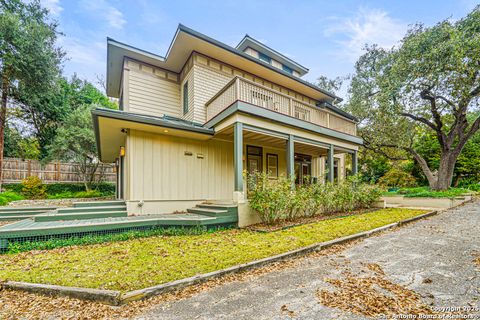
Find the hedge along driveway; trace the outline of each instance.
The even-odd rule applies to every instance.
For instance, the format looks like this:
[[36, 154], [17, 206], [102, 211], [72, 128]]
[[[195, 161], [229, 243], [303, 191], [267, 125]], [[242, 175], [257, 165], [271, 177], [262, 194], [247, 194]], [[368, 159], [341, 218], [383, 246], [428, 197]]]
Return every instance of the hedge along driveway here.
[[284, 230], [268, 233], [261, 233], [244, 230], [230, 230], [195, 236], [161, 236], [87, 246], [68, 247], [46, 251], [30, 252], [0, 256], [0, 280], [6, 280], [80, 287], [126, 291], [143, 288], [225, 268], [282, 253], [313, 244], [375, 228], [422, 214], [427, 211], [394, 208], [380, 210], [364, 214], [321, 221]]

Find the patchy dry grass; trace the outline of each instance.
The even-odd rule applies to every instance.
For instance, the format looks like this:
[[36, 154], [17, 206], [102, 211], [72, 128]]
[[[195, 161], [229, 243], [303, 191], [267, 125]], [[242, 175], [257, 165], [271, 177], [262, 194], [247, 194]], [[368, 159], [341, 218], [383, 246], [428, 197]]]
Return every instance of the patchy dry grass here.
[[425, 211], [394, 208], [381, 210], [356, 216], [351, 216], [317, 222], [270, 233], [261, 233], [244, 230], [229, 230], [216, 233], [193, 236], [161, 236], [87, 246], [68, 247], [45, 251], [36, 251], [0, 256], [0, 281], [9, 280], [80, 287], [84, 287], [125, 291], [142, 288], [221, 269], [293, 250], [298, 248], [375, 228], [425, 213]]
[[119, 306], [111, 306], [95, 302], [63, 297], [53, 297], [34, 294], [20, 291], [0, 290], [0, 319], [107, 319], [115, 319], [134, 318], [142, 313], [147, 312], [157, 305], [191, 297], [202, 292], [207, 291], [231, 282], [243, 282], [250, 281], [262, 275], [272, 272], [278, 272], [282, 270], [297, 267], [304, 259], [338, 254], [346, 249], [355, 245], [362, 240], [357, 240], [347, 243], [333, 246], [318, 252], [312, 252], [301, 258], [289, 259], [280, 261], [257, 268], [208, 280], [203, 283], [192, 285], [174, 292], [166, 293], [139, 301], [134, 301], [128, 304]]

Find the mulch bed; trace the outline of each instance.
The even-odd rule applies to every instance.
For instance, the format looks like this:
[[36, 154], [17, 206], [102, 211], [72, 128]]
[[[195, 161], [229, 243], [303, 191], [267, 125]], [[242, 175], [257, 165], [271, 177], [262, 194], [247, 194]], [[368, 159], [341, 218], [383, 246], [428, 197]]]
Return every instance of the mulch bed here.
[[380, 210], [380, 208], [372, 208], [368, 209], [364, 209], [348, 212], [328, 214], [329, 215], [318, 215], [310, 217], [300, 217], [294, 220], [283, 220], [273, 224], [260, 223], [249, 226], [245, 228], [252, 231], [261, 232], [272, 232], [286, 229], [315, 222], [349, 216], [363, 214]]

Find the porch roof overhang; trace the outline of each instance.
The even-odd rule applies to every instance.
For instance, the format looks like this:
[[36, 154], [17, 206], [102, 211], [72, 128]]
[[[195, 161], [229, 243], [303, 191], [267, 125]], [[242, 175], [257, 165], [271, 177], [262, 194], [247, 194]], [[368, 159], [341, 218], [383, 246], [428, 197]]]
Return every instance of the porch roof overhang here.
[[298, 128], [302, 130], [305, 130], [331, 138], [347, 142], [356, 145], [363, 145], [363, 139], [360, 137], [347, 134], [342, 132], [327, 128], [308, 122], [270, 110], [263, 108], [241, 101], [236, 101], [218, 114], [206, 123], [205, 123], [204, 127], [209, 128], [213, 128], [228, 118], [236, 113], [243, 113], [276, 122], [285, 125]]
[[96, 140], [97, 148], [100, 160], [104, 162], [113, 162], [118, 157], [120, 147], [125, 145], [125, 130], [131, 129], [173, 136], [191, 138], [199, 140], [208, 140], [214, 135], [214, 129], [204, 127], [196, 123], [184, 121], [171, 117], [159, 117], [137, 114], [116, 110], [96, 108], [92, 112], [92, 116]]

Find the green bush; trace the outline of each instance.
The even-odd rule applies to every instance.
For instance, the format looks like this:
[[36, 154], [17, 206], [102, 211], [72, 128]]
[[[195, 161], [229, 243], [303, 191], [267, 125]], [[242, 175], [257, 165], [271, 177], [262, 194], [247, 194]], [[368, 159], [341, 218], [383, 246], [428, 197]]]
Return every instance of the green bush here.
[[[69, 198], [74, 197], [74, 194], [78, 192], [85, 192], [85, 188], [84, 184], [78, 183], [52, 183], [50, 184], [45, 184], [47, 194], [49, 198], [56, 197], [60, 194], [64, 194], [65, 195], [70, 194]], [[115, 184], [109, 183], [99, 183], [93, 190], [98, 191], [104, 196], [109, 196], [115, 194]], [[5, 190], [14, 192], [18, 193], [22, 193], [23, 184], [3, 184], [2, 186]], [[60, 196], [57, 198], [67, 198], [67, 196], [61, 197]]]
[[403, 187], [414, 187], [416, 184], [416, 179], [410, 173], [395, 167], [390, 169], [387, 173], [378, 180], [379, 184], [384, 186], [396, 188], [398, 187], [402, 188]]
[[104, 194], [97, 190], [91, 190], [89, 191], [84, 191], [74, 192], [68, 191], [51, 195], [47, 195], [49, 199], [58, 199], [77, 198], [96, 198], [108, 196], [112, 195], [110, 194]]
[[31, 176], [24, 179], [22, 181], [22, 194], [29, 199], [42, 199], [46, 198], [47, 193], [46, 190], [46, 186], [45, 186], [40, 178], [36, 176]]
[[356, 177], [345, 179], [335, 184], [327, 183], [317, 183], [305, 184], [292, 188], [292, 180], [280, 177], [278, 180], [270, 180], [265, 173], [255, 173], [247, 177], [248, 184], [249, 188], [248, 193], [249, 204], [251, 208], [257, 212], [264, 223], [270, 224], [278, 222], [282, 220], [291, 220], [303, 216], [312, 216], [320, 214], [330, 214], [336, 212], [343, 212], [370, 207], [374, 202], [378, 200], [382, 192], [379, 187], [363, 183]]
[[291, 188], [292, 181], [280, 176], [278, 180], [270, 180], [267, 174], [263, 173], [254, 173], [256, 174], [249, 175], [247, 179], [249, 188], [249, 204], [260, 216], [263, 222], [270, 224], [286, 218], [291, 214], [291, 204], [294, 193]]
[[6, 205], [10, 202], [14, 201], [23, 200], [24, 198], [22, 195], [11, 191], [5, 191], [7, 192], [0, 193], [0, 206], [2, 206]]
[[462, 188], [450, 188], [444, 191], [434, 191], [427, 187], [419, 187], [415, 188], [403, 188], [398, 190], [398, 194], [404, 195], [406, 197], [422, 197], [443, 198], [453, 198], [470, 192], [469, 190]]

